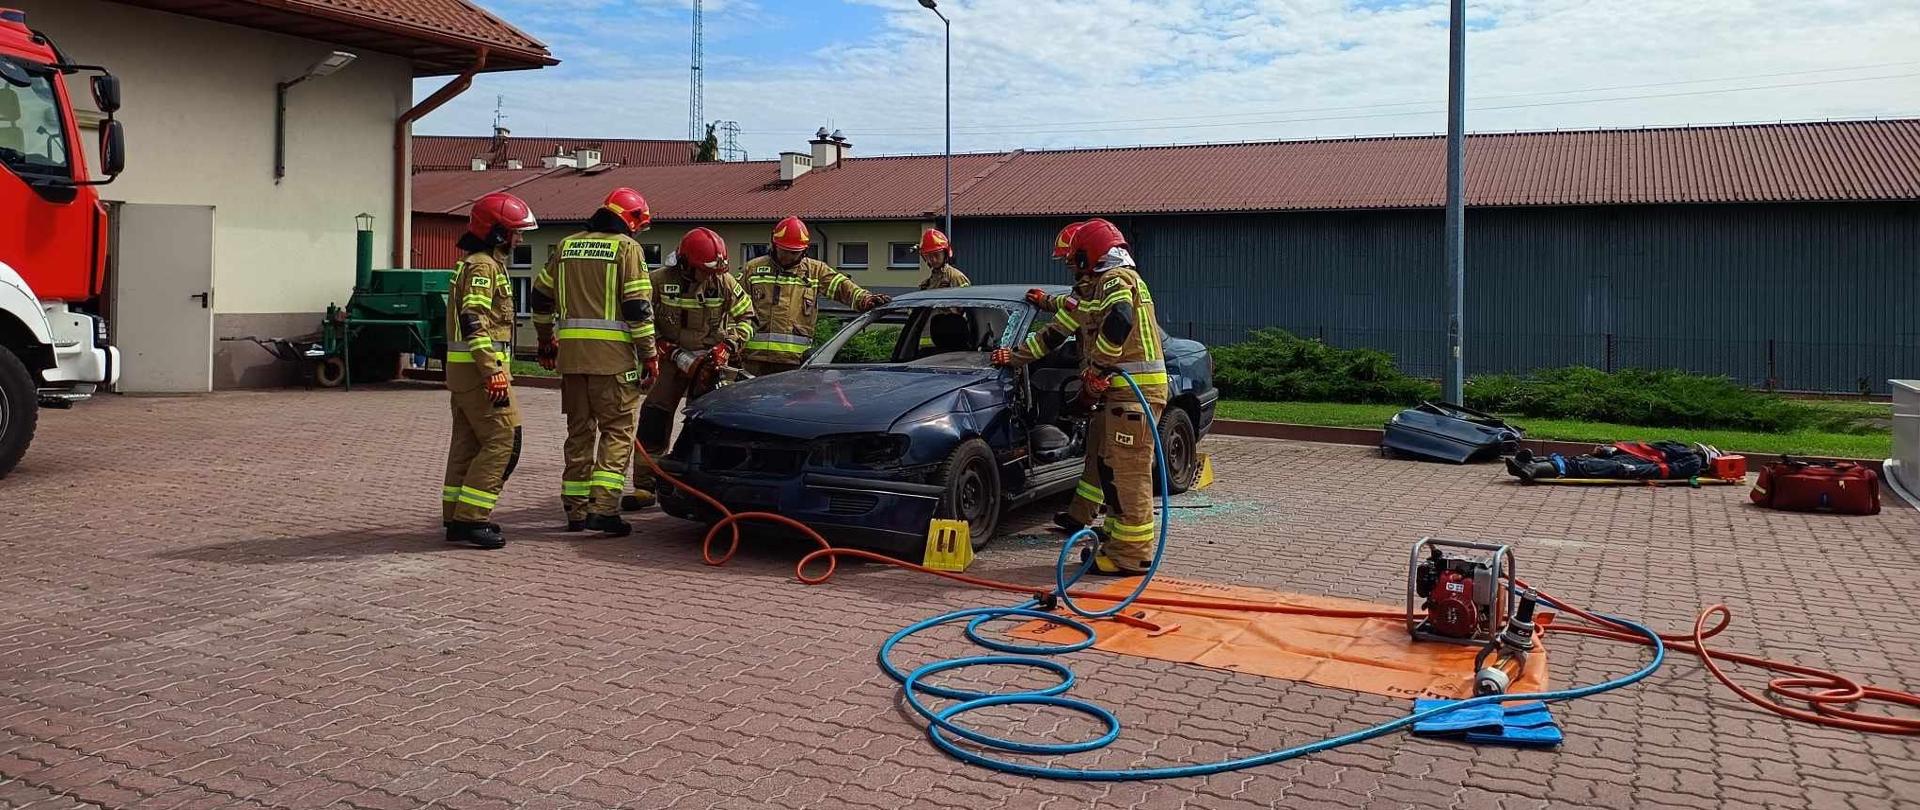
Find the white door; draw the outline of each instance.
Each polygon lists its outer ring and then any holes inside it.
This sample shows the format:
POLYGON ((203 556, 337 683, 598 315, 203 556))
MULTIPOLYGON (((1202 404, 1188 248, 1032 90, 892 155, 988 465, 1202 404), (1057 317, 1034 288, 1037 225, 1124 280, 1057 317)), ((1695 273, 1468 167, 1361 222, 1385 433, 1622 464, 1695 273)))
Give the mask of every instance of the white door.
POLYGON ((123 367, 117 390, 128 393, 192 393, 212 390, 213 311, 212 306, 214 210, 211 206, 140 204, 119 204, 113 218, 115 237, 113 249, 114 300, 111 309, 113 342, 120 349, 123 367))

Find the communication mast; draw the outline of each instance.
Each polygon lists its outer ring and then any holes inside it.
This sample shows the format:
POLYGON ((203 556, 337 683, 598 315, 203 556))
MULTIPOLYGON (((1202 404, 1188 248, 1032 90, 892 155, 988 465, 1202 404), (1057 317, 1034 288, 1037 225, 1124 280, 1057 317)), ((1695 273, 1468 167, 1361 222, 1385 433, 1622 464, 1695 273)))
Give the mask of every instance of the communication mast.
POLYGON ((690 101, 688 139, 692 141, 704 140, 703 79, 703 17, 702 0, 693 0, 691 50, 690 101))

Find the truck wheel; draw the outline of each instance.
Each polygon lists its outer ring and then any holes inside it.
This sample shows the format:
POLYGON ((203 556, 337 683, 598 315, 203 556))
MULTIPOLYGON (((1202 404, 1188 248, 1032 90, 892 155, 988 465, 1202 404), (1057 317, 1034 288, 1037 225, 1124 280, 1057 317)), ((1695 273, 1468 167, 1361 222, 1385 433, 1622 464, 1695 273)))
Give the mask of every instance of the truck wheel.
POLYGON ((968 524, 971 544, 977 552, 992 540, 1001 516, 1003 501, 997 463, 991 450, 985 442, 977 438, 964 441, 949 456, 942 468, 937 482, 946 488, 936 514, 940 518, 964 521, 968 524))
MULTIPOLYGON (((1169 405, 1160 420, 1160 443, 1165 456, 1169 472, 1168 487, 1170 494, 1179 494, 1188 491, 1196 481, 1198 473, 1196 433, 1191 419, 1185 409, 1177 405, 1169 405)), ((1159 471, 1156 461, 1155 470, 1155 497, 1158 493, 1159 471)))
POLYGON ((0 479, 10 473, 25 454, 37 427, 37 387, 33 377, 24 364, 8 348, 0 347, 0 479))
POLYGON ((345 364, 343 359, 337 356, 330 356, 314 362, 313 372, 315 380, 318 385, 325 388, 338 388, 344 383, 346 376, 345 364))

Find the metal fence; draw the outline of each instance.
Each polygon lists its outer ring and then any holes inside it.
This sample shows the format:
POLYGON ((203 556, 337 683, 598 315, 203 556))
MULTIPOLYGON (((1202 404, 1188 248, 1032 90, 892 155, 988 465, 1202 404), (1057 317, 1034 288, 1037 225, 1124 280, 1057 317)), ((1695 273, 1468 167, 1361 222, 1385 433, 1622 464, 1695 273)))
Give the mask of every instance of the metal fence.
MULTIPOLYGON (((1521 373, 1536 369, 1579 365, 1610 371, 1626 369, 1678 369, 1725 376, 1752 388, 1794 392, 1888 394, 1887 369, 1904 369, 1907 376, 1920 375, 1920 345, 1904 343, 1820 343, 1767 338, 1761 341, 1663 337, 1651 338, 1607 333, 1588 335, 1538 333, 1503 333, 1496 339, 1477 340, 1469 333, 1464 345, 1468 374, 1521 373)), ((1439 378, 1446 340, 1443 330, 1352 329, 1310 325, 1293 327, 1205 321, 1167 321, 1162 326, 1175 335, 1218 347, 1243 342, 1253 330, 1272 327, 1339 348, 1365 348, 1389 352, 1402 372, 1419 378, 1439 378)))

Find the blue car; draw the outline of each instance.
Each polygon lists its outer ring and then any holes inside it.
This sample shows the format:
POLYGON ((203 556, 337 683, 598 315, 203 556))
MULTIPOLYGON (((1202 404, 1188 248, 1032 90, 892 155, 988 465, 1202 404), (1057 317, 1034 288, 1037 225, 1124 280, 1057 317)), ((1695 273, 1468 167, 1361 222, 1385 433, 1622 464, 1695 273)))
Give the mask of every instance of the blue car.
MULTIPOLYGON (((980 286, 912 293, 854 319, 795 370, 725 386, 686 407, 685 422, 662 467, 737 511, 774 511, 809 525, 836 544, 866 547, 911 557, 923 551, 928 522, 935 517, 965 520, 976 549, 993 538, 1004 511, 1073 489, 1083 469, 1086 421, 1070 407, 1079 394, 1079 349, 1072 340, 1039 361, 1017 370, 992 367, 988 355, 995 347, 1016 345, 1051 317, 1025 301, 1026 286, 980 286)), ((1168 339, 1165 344, 1171 403, 1160 423, 1173 492, 1185 491, 1198 475, 1196 446, 1212 424, 1217 396, 1207 347, 1192 340, 1168 339)), ((660 502, 666 513, 709 523, 719 516, 687 494, 664 486, 660 502)))

